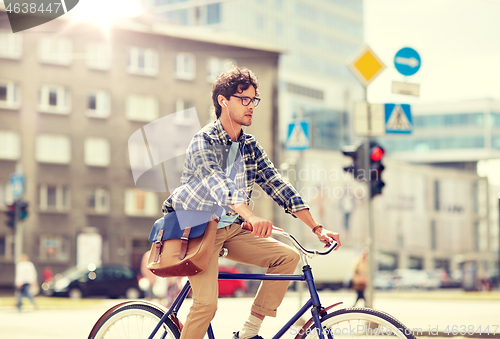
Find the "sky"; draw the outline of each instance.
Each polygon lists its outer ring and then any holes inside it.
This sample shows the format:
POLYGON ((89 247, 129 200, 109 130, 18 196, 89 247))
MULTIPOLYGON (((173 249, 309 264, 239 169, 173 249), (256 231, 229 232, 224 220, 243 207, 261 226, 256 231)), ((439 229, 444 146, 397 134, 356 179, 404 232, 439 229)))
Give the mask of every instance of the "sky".
POLYGON ((368 87, 368 101, 375 103, 393 102, 404 103, 431 103, 490 98, 500 99, 500 0, 364 0, 365 41, 382 60, 387 67, 368 87), (397 72, 393 62, 396 52, 403 47, 410 47, 416 50, 421 58, 421 68, 415 75, 406 77, 397 72), (420 98, 391 93, 392 81, 404 81, 420 84, 420 98))

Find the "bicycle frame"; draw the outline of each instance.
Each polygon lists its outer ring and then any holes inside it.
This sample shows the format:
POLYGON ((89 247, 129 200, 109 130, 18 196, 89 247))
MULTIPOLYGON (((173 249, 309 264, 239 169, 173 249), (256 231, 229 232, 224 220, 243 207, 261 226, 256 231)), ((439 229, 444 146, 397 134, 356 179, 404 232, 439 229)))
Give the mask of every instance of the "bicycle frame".
MULTIPOLYGON (((290 275, 270 274, 255 274, 233 273, 219 273, 219 280, 269 280, 278 281, 282 280, 293 281, 306 281, 310 295, 310 298, 294 316, 273 336, 273 339, 277 339, 283 336, 290 327, 311 307, 312 317, 318 329, 318 334, 320 339, 324 339, 323 331, 321 324, 319 315, 322 308, 316 288, 310 266, 306 263, 302 268, 303 274, 290 275)), ((163 323, 171 314, 176 315, 190 291, 191 288, 189 280, 183 287, 167 312, 163 316, 148 339, 152 339, 163 323)), ((216 339, 210 323, 207 332, 209 339, 216 339)))

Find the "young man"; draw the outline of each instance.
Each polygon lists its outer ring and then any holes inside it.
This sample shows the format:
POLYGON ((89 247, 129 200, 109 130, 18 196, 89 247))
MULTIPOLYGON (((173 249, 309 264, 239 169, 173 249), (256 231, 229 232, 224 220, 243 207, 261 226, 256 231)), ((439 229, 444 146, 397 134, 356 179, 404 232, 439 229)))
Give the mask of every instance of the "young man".
MULTIPOLYGON (((209 267, 204 271, 194 276, 189 277, 193 292, 193 303, 182 331, 181 339, 202 339, 217 309, 218 289, 218 257, 222 246, 228 249, 227 258, 240 263, 249 264, 268 268, 267 273, 282 274, 293 274, 299 260, 299 255, 294 249, 270 237, 272 229, 272 222, 257 215, 248 205, 255 182, 282 207, 289 213, 300 219, 317 235, 319 240, 340 242, 338 234, 327 230, 317 223, 310 213, 309 208, 292 186, 284 181, 263 149, 252 135, 244 133, 242 127, 251 125, 255 107, 259 104, 257 78, 249 69, 233 67, 231 70, 221 73, 213 84, 212 97, 217 119, 200 130, 193 138, 188 148, 181 181, 182 186, 176 189, 164 203, 163 212, 168 213, 178 209, 212 211, 215 204, 224 208, 223 214, 219 213, 218 226, 214 248, 209 267), (242 222, 249 222, 253 228, 252 233, 241 228, 242 222)), ((235 332, 233 339, 261 339, 258 333, 265 316, 276 316, 276 310, 285 295, 289 281, 263 281, 258 291, 251 309, 251 314, 239 332, 235 332)))

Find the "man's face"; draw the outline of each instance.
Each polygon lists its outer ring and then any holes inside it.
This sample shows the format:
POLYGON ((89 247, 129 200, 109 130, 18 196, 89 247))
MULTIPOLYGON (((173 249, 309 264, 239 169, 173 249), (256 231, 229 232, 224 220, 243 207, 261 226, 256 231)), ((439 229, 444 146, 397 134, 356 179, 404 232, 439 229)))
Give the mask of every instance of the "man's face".
POLYGON ((255 106, 252 100, 248 106, 244 106, 240 97, 243 98, 247 97, 251 99, 255 98, 256 92, 254 86, 249 86, 249 88, 245 90, 241 93, 236 93, 232 96, 231 96, 227 102, 228 108, 228 113, 230 118, 232 122, 238 124, 242 126, 250 126, 252 122, 253 113, 255 106))

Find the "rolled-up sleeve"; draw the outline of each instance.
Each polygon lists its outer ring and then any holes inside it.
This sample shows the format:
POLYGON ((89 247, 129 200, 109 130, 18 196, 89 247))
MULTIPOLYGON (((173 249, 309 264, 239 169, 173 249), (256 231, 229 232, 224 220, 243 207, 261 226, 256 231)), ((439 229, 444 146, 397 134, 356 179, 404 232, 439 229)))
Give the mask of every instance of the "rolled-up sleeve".
POLYGON ((279 206, 283 207, 286 213, 293 214, 304 209, 309 209, 309 207, 296 190, 290 183, 284 181, 281 175, 274 166, 261 146, 256 141, 254 151, 255 151, 257 166, 257 175, 256 182, 279 206))

